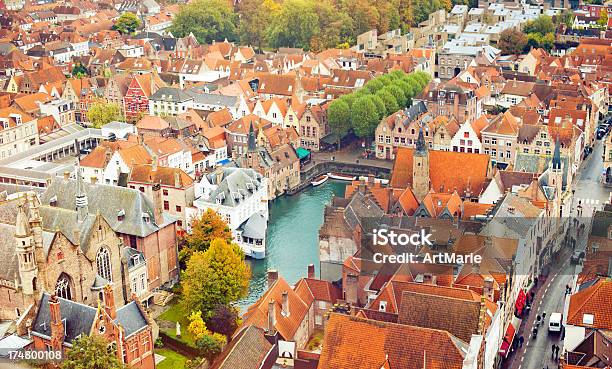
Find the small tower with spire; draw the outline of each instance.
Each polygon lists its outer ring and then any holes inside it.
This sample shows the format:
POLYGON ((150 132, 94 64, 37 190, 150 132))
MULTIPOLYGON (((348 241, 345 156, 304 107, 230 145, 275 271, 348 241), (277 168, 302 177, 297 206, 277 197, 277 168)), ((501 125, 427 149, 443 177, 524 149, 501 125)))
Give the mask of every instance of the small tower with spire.
POLYGON ((26 199, 20 198, 19 208, 16 218, 15 232, 16 250, 18 257, 18 269, 23 293, 28 296, 32 296, 37 288, 36 285, 36 278, 38 274, 38 269, 35 256, 35 244, 27 215, 25 210, 26 204, 26 199))
POLYGON ((248 138, 247 143, 246 164, 248 168, 255 168, 257 165, 257 143, 256 136, 254 130, 253 123, 251 123, 249 130, 248 138))
POLYGON ((562 187, 564 164, 561 159, 560 148, 560 141, 558 136, 555 141, 555 146, 553 156, 551 161, 549 165, 548 180, 549 186, 558 187, 559 189, 558 196, 562 187))
POLYGON ((81 165, 77 165, 76 177, 77 183, 77 187, 76 192, 75 201, 77 216, 77 222, 83 222, 88 214, 88 201, 84 186, 82 172, 80 166, 81 165))
POLYGON ((426 196, 430 189, 429 164, 429 156, 423 132, 423 128, 421 126, 416 144, 416 148, 413 155, 413 167, 412 169, 413 173, 412 188, 413 192, 419 201, 420 201, 426 196))

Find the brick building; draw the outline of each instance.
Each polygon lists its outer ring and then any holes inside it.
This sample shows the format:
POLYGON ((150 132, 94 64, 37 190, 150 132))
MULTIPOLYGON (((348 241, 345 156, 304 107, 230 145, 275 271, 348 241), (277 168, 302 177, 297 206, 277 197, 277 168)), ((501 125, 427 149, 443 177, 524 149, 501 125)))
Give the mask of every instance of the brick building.
POLYGON ((112 288, 108 285, 103 288, 100 308, 89 306, 55 296, 44 293, 40 299, 39 308, 32 326, 31 333, 34 349, 42 351, 46 350, 65 351, 75 339, 82 335, 98 335, 108 341, 108 350, 114 353, 119 361, 132 368, 145 369, 155 369, 153 346, 152 322, 140 303, 135 299, 122 307, 116 308, 112 288))

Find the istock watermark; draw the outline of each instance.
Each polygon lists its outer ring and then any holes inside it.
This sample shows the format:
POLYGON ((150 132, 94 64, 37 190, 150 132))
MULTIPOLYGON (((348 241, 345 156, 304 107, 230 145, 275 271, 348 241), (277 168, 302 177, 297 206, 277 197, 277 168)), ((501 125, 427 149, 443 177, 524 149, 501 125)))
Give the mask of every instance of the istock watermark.
POLYGON ((406 246, 410 245, 415 246, 434 246, 430 239, 433 234, 427 233, 422 228, 420 233, 418 232, 410 234, 404 233, 396 233, 395 231, 386 229, 373 229, 373 245, 378 246, 383 246, 387 245, 396 246, 406 246))

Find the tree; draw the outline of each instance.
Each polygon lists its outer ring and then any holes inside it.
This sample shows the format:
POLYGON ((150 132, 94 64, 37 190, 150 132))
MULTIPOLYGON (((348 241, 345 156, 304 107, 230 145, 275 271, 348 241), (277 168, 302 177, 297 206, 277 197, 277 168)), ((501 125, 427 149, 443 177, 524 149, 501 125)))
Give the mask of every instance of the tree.
POLYGON ((279 15, 272 20, 267 29, 267 36, 271 46, 276 47, 280 47, 284 46, 301 48, 309 50, 310 46, 311 38, 320 32, 319 23, 319 19, 313 4, 307 0, 287 0, 282 3, 281 9, 279 15))
POLYGON ((129 12, 123 12, 117 20, 113 26, 113 28, 122 34, 133 34, 140 27, 142 23, 140 19, 133 13, 129 12))
POLYGON ((601 10, 599 19, 597 20, 597 24, 602 27, 607 27, 608 21, 608 15, 606 10, 605 8, 601 10))
POLYGON ((376 111, 378 114, 378 121, 384 117, 386 116, 386 107, 383 101, 379 96, 375 95, 370 95, 371 100, 373 101, 376 106, 376 111))
POLYGON ((406 96, 400 87, 394 84, 388 86, 383 89, 383 91, 386 91, 392 95, 397 102, 400 107, 405 107, 407 102, 407 100, 406 96))
POLYGON ((385 86, 385 84, 381 78, 379 77, 380 78, 376 78, 372 79, 365 84, 363 88, 367 90, 369 93, 374 94, 385 86))
POLYGON ((501 32, 497 47, 501 50, 503 55, 510 55, 521 54, 525 48, 527 44, 527 38, 524 33, 520 31, 512 29, 507 29, 501 32))
POLYGON ((546 15, 542 15, 537 18, 531 21, 526 22, 522 30, 527 34, 534 33, 538 33, 542 35, 554 32, 555 28, 551 17, 546 15))
POLYGON ((205 318, 211 318, 214 307, 219 304, 228 305, 247 295, 249 281, 251 273, 249 267, 244 260, 244 255, 239 246, 224 239, 214 239, 206 252, 198 251, 194 252, 187 263, 187 267, 181 280, 182 293, 182 303, 185 311, 201 311, 205 318))
POLYGON ((553 20, 556 25, 564 24, 568 27, 572 27, 574 19, 574 15, 572 11, 568 9, 564 9, 561 13, 554 16, 553 20))
POLYGON ((383 102, 385 106, 386 116, 390 115, 394 113, 400 109, 400 107, 395 98, 388 90, 381 90, 376 94, 383 102))
POLYGON ((225 221, 220 217, 218 213, 211 209, 207 209, 199 218, 192 219, 191 232, 185 236, 181 243, 179 255, 179 259, 184 268, 188 260, 193 253, 197 251, 207 251, 213 239, 222 239, 229 243, 233 239, 231 230, 225 221))
POLYGON ((401 89, 404 94, 406 99, 405 104, 405 106, 410 106, 412 98, 414 98, 415 94, 415 91, 417 91, 418 86, 412 84, 408 82, 404 79, 401 79, 395 82, 396 87, 397 86, 401 89))
POLYGON ((201 311, 195 311, 190 314, 189 319, 190 323, 187 329, 194 337, 195 344, 206 358, 210 360, 214 359, 221 351, 223 347, 227 342, 227 340, 225 336, 221 334, 212 332, 208 330, 202 316, 201 311))
POLYGON ((103 337, 96 335, 89 336, 87 335, 81 335, 80 337, 72 341, 72 346, 66 352, 65 358, 61 365, 61 369, 126 369, 125 365, 118 360, 116 355, 113 351, 108 349, 109 343, 103 337))
POLYGON ((368 139, 372 137, 379 122, 379 118, 380 114, 375 103, 372 100, 370 96, 360 97, 354 102, 351 114, 351 120, 354 132, 359 137, 368 139))
POLYGON ((71 72, 72 77, 81 78, 85 77, 89 74, 88 73, 87 69, 83 66, 81 62, 76 62, 71 72))
POLYGON ((90 108, 87 112, 87 118, 88 120, 94 128, 98 128, 113 121, 121 120, 121 109, 118 104, 112 103, 107 103, 101 100, 98 100, 92 104, 90 108))
POLYGON ((281 8, 279 4, 272 0, 243 0, 238 3, 240 18, 238 33, 242 44, 256 45, 261 50, 263 45, 267 43, 266 36, 266 28, 278 14, 281 8))
POLYGON ((239 324, 240 320, 238 312, 236 308, 228 305, 219 304, 215 306, 215 307, 212 313, 212 316, 209 320, 207 325, 210 330, 217 333, 221 334, 229 338, 234 333, 237 328, 239 324))
POLYGON ((183 37, 192 33, 200 43, 212 43, 212 41, 222 41, 225 39, 232 41, 237 40, 237 33, 236 29, 237 17, 232 8, 226 0, 195 0, 183 6, 174 19, 169 30, 175 37, 183 37))
POLYGON ((328 107, 327 113, 328 123, 332 132, 338 137, 338 150, 340 147, 340 141, 342 137, 346 136, 349 131, 351 126, 350 121, 350 109, 349 105, 344 98, 340 98, 331 102, 328 107))

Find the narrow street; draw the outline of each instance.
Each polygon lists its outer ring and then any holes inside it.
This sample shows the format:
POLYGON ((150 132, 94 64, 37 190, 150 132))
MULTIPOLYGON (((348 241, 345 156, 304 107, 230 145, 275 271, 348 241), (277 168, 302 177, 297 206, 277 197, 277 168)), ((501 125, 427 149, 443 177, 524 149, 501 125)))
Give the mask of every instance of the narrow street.
MULTIPOLYGON (((548 320, 552 312, 563 313, 565 300, 565 286, 571 282, 575 272, 576 266, 570 262, 571 249, 566 248, 561 250, 556 260, 551 262, 549 275, 541 280, 529 316, 524 318, 516 338, 522 335, 524 339, 524 344, 509 356, 501 366, 505 369, 549 369, 558 368, 558 360, 552 357, 552 345, 563 346, 560 333, 548 332, 548 320), (546 311, 546 318, 540 325, 537 336, 533 337, 532 332, 537 317, 546 311)), ((572 205, 572 215, 578 217, 578 205, 582 206, 580 221, 585 222, 586 228, 577 238, 577 250, 583 250, 586 245, 590 227, 590 216, 605 203, 610 200, 610 191, 601 184, 601 176, 603 165, 602 157, 603 145, 601 140, 597 140, 592 153, 582 164, 575 177, 573 186, 574 194, 572 205)))

